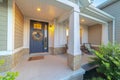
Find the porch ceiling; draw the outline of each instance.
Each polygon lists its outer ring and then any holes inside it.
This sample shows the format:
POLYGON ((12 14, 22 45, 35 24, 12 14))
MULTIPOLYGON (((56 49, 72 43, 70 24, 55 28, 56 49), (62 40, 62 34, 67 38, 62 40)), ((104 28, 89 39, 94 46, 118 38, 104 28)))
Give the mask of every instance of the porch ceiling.
POLYGON ((82 16, 80 16, 80 24, 88 26, 92 26, 96 24, 102 24, 99 22, 86 17, 82 16), (82 21, 83 19, 84 21, 85 22, 82 21))
POLYGON ((61 16, 67 12, 71 10, 71 7, 69 7, 56 1, 57 0, 49 0, 51 1, 47 0, 16 0, 16 3, 22 12, 24 16, 35 19, 48 20, 49 21, 53 20, 53 19, 61 16), (37 8, 40 8, 41 10, 39 13, 37 10, 37 8))

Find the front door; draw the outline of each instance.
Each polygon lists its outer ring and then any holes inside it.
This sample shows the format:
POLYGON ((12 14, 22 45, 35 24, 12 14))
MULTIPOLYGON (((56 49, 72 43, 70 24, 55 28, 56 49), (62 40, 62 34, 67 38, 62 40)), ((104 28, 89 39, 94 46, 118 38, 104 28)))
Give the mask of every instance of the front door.
POLYGON ((38 21, 30 20, 30 53, 35 53, 48 52, 48 23, 46 22, 42 22, 38 21))

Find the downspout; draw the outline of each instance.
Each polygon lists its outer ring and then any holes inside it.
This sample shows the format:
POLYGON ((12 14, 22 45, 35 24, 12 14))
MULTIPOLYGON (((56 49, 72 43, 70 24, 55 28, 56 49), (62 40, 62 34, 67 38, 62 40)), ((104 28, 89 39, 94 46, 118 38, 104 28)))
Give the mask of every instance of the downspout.
POLYGON ((113 19, 113 46, 115 43, 115 19, 113 19))

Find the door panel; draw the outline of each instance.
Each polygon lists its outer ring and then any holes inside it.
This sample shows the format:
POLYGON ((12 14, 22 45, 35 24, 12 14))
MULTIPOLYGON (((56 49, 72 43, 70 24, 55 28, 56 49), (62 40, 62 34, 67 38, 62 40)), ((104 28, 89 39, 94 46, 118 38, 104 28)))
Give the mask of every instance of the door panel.
POLYGON ((44 22, 37 21, 31 20, 30 23, 30 53, 37 53, 44 52, 48 52, 48 23, 44 22))

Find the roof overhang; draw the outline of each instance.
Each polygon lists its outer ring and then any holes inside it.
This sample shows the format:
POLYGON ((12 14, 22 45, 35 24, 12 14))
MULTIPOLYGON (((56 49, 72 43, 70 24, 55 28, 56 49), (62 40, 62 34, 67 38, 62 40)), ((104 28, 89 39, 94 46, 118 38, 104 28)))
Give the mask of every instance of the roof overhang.
POLYGON ((105 12, 91 5, 87 6, 89 7, 81 8, 81 14, 83 14, 93 17, 102 21, 107 22, 113 21, 114 17, 109 14, 108 14, 105 12))
MULTIPOLYGON (((91 5, 90 5, 90 1, 89 0, 79 0, 79 3, 80 3, 79 9, 80 9, 80 15, 87 18, 93 19, 99 22, 101 22, 101 23, 107 23, 107 22, 110 22, 113 21, 115 18, 109 14, 91 5)), ((78 5, 73 3, 73 2, 70 2, 70 0, 67 0, 65 1, 65 0, 56 0, 62 3, 63 3, 70 6, 69 6, 74 8, 74 6, 78 6, 78 5), (66 1, 68 1, 67 3, 66 1), (69 3, 68 2, 69 2, 69 3)), ((69 17, 69 15, 66 18, 69 17)), ((78 7, 77 8, 78 9, 78 7)))
MULTIPOLYGON (((84 14, 95 18, 105 22, 109 22, 113 20, 114 18, 114 17, 107 13, 91 5, 91 1, 90 3, 91 0, 78 0, 80 7, 79 5, 81 14, 84 14)), ((117 1, 115 0, 109 0, 112 1, 117 1)))
POLYGON ((81 7, 85 7, 90 5, 90 1, 88 0, 79 0, 79 2, 81 5, 81 7))

